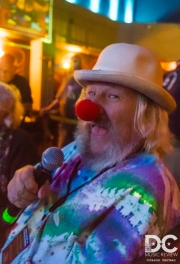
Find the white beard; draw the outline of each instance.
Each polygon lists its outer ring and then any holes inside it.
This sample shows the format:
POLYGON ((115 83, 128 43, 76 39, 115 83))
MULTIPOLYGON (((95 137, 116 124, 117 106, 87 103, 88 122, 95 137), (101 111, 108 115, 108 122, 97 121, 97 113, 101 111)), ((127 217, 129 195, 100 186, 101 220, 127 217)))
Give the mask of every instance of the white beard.
POLYGON ((134 150, 139 143, 139 139, 137 139, 137 134, 135 139, 133 135, 132 138, 128 143, 126 141, 124 144, 117 141, 115 135, 114 137, 112 132, 111 143, 109 144, 108 142, 107 147, 105 145, 105 150, 103 149, 100 155, 93 152, 93 150, 91 150, 90 141, 90 125, 85 122, 80 120, 78 123, 77 129, 75 134, 75 138, 78 150, 79 150, 82 160, 87 168, 88 168, 97 172, 99 172, 107 168, 114 166, 114 165, 119 163, 132 153, 134 152, 134 150))

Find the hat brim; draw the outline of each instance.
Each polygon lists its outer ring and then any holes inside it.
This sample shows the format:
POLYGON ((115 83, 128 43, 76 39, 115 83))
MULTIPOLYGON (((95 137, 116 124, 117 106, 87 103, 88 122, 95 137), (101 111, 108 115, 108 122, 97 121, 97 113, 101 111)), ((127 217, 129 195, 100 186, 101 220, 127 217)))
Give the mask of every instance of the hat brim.
POLYGON ((141 93, 149 98, 155 102, 163 108, 169 113, 173 112, 174 111, 176 107, 176 103, 173 97, 163 88, 148 81, 138 77, 119 72, 110 71, 102 70, 76 70, 74 73, 74 77, 75 79, 82 87, 87 85, 88 82, 93 81, 106 82, 118 84, 135 90, 141 93))

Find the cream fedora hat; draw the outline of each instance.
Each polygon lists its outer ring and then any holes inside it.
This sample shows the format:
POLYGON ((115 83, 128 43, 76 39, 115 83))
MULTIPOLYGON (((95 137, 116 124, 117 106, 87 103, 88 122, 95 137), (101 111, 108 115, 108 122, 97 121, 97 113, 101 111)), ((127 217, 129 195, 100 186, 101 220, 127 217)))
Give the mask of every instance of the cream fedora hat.
POLYGON ((160 63, 157 58, 152 52, 145 48, 138 45, 129 44, 125 43, 116 43, 108 46, 101 52, 95 65, 91 70, 78 70, 74 71, 74 78, 81 86, 85 86, 89 81, 98 81, 114 83, 133 89, 143 94, 148 97, 162 107, 167 110, 168 113, 171 113, 176 107, 176 103, 172 96, 162 87, 163 79, 163 72, 160 63))

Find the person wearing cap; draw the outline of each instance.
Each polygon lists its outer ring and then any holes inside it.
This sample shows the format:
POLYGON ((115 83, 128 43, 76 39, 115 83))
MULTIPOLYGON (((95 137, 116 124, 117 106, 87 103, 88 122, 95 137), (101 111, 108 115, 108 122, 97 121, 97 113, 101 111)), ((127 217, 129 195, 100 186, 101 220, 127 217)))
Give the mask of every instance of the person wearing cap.
POLYGON ((78 118, 78 123, 74 141, 62 149, 64 154, 64 162, 62 166, 53 172, 51 185, 47 182, 39 190, 34 180, 32 166, 26 166, 17 171, 8 186, 10 201, 20 208, 26 208, 15 224, 2 250, 1 259, 13 264, 18 263, 45 263, 122 264, 134 263, 145 254, 145 249, 151 251, 151 244, 145 246, 146 235, 156 236, 160 240, 180 222, 180 199, 177 185, 173 177, 164 164, 161 158, 172 148, 171 141, 171 136, 168 126, 168 116, 176 107, 176 103, 171 96, 162 86, 163 75, 160 63, 154 54, 147 49, 137 45, 122 43, 116 43, 108 46, 102 50, 94 67, 90 70, 78 70, 74 72, 75 79, 84 88, 76 104, 75 111, 78 118), (28 243, 13 256, 8 253, 26 228, 29 233, 28 243))

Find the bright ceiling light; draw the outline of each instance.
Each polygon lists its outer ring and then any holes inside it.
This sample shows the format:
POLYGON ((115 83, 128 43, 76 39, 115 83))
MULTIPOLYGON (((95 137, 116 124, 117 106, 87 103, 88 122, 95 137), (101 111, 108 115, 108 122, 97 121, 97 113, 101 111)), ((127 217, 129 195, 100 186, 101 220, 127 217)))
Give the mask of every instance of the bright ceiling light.
POLYGON ((134 0, 125 0, 125 7, 124 18, 124 22, 127 23, 132 23, 133 21, 133 16, 134 4, 134 0))
POLYGON ((90 10, 95 13, 98 13, 99 12, 100 0, 90 0, 90 10))
POLYGON ((76 0, 67 0, 65 1, 73 4, 77 3, 76 2, 76 0))
POLYGON ((119 0, 111 0, 110 2, 109 17, 111 20, 116 21, 118 17, 118 10, 119 0))

